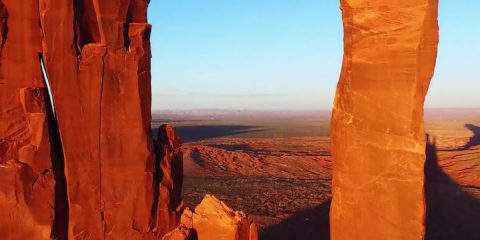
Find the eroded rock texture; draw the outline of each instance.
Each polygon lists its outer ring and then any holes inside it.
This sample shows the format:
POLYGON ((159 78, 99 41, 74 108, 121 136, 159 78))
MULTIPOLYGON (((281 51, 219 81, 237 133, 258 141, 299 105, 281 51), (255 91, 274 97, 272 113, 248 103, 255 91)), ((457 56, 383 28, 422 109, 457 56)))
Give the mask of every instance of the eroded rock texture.
POLYGON ((51 234, 53 238, 68 239, 135 239, 148 236, 154 196, 153 192, 154 162, 153 146, 150 135, 150 53, 149 38, 150 26, 146 21, 147 0, 132 0, 110 1, 86 0, 62 1, 58 0, 18 1, 5 0, 0 6, 1 57, 0 62, 0 176, 0 235, 2 239, 48 239, 51 234), (44 63, 53 96, 55 122, 41 69, 41 62, 44 63))
POLYGON ((437 13, 438 5, 437 0, 413 0, 399 1, 377 0, 341 0, 341 6, 343 14, 345 51, 341 77, 338 85, 332 121, 333 193, 331 215, 331 229, 332 239, 422 239, 425 231, 424 226, 425 213, 424 192, 425 135, 423 127, 423 103, 435 65, 438 37, 437 13))
POLYGON ((52 117, 49 113, 48 97, 40 69, 38 54, 42 50, 41 40, 42 36, 38 24, 38 7, 37 2, 4 0, 0 5, 0 32, 1 36, 0 65, 0 239, 49 239, 54 220, 55 194, 55 181, 52 164, 62 156, 56 147, 50 144, 52 117))
POLYGON ((43 37, 43 55, 52 92, 64 153, 70 215, 69 222, 69 239, 135 239, 148 232, 150 212, 153 201, 152 187, 154 166, 153 149, 149 135, 150 119, 150 62, 149 35, 150 27, 146 22, 147 0, 133 0, 111 1, 87 0, 61 1, 57 0, 41 0, 40 5, 40 20, 43 37))
POLYGON ((155 233, 162 236, 174 229, 178 226, 184 207, 181 197, 181 193, 183 181, 183 157, 181 141, 179 137, 174 131, 172 127, 168 125, 162 125, 158 130, 158 137, 155 146, 156 157, 155 168, 155 172, 154 195, 156 200, 153 206, 151 224, 155 233))
POLYGON ((181 225, 179 226, 165 235, 164 236, 162 239, 163 240, 197 240, 193 233, 193 231, 185 226, 186 225, 181 225))
POLYGON ((194 213, 187 209, 184 212, 182 216, 181 223, 194 230, 197 236, 198 240, 208 240, 212 239, 221 240, 258 240, 258 235, 256 225, 249 222, 245 213, 233 210, 224 203, 212 195, 207 194, 199 205, 195 207, 194 213))

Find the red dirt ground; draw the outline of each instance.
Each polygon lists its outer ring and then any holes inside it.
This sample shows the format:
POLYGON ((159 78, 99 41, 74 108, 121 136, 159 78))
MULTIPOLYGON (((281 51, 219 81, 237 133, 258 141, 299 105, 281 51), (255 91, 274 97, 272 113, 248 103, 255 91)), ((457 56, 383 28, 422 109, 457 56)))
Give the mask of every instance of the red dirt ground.
MULTIPOLYGON (((212 193, 234 208, 246 212, 260 226, 260 239, 329 239, 328 215, 330 204, 330 196, 331 162, 329 148, 329 112, 265 112, 200 111, 196 112, 165 112, 154 114, 154 127, 165 122, 173 125, 184 141, 185 182, 183 196, 187 205, 191 207, 197 205, 205 193, 212 193)), ((426 110, 425 125, 430 138, 427 148, 426 174, 427 226, 427 239, 480 239, 480 233, 477 229, 480 222, 480 109, 460 109, 426 110)))

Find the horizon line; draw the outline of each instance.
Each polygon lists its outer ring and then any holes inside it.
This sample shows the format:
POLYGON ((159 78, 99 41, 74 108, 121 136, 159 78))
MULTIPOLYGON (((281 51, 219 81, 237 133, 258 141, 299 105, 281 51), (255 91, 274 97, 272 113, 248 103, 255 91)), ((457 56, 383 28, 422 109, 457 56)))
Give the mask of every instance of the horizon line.
MULTIPOLYGON (((326 108, 304 109, 292 109, 288 108, 282 109, 262 109, 240 108, 190 108, 190 109, 187 108, 183 109, 151 109, 151 113, 158 112, 164 112, 168 111, 173 112, 178 111, 176 112, 197 111, 237 111, 237 112, 241 111, 264 112, 300 112, 323 111, 332 111, 334 108, 326 108)), ((423 110, 480 110, 480 107, 427 107, 423 110)))

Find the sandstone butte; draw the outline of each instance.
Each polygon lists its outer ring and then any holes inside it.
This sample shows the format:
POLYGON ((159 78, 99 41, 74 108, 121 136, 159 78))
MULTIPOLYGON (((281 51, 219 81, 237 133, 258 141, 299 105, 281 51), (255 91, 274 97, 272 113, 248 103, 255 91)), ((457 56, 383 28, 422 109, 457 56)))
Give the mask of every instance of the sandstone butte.
MULTIPOLYGON (((179 197, 181 189, 181 154, 178 137, 167 126, 160 130, 161 137, 154 143, 150 133, 151 114, 150 63, 150 27, 146 16, 148 0, 99 0, 49 1, 1 0, 0 8, 0 239, 159 239, 168 231, 165 237, 197 237, 201 239, 256 239, 256 228, 247 221, 244 214, 232 210, 212 196, 207 196, 191 215, 191 229, 186 225, 177 226, 183 206, 179 197)), ((436 0, 406 0, 402 1, 372 0, 341 0, 345 33, 345 56, 332 119, 332 139, 334 164, 331 224, 332 239, 421 239, 424 231, 423 171, 425 144, 422 122, 423 102, 434 67, 438 37, 436 0)))
POLYGON ((1 57, 0 62, 0 206, 0 235, 2 239, 121 239, 156 238, 155 227, 161 225, 153 222, 158 218, 152 210, 160 195, 155 196, 153 186, 157 176, 153 144, 150 134, 151 111, 149 25, 146 20, 147 0, 101 1, 96 0, 46 1, 4 0, 0 6, 1 57), (46 90, 49 86, 51 91, 52 100, 46 90), (42 64, 46 73, 42 75, 42 64))
POLYGON ((424 187, 424 170, 426 139, 423 127, 423 104, 435 66, 438 38, 437 12, 438 8, 438 0, 406 0, 402 1, 380 0, 342 0, 341 5, 344 27, 344 55, 342 71, 337 89, 332 119, 333 195, 330 218, 332 240, 344 240, 353 239, 360 240, 375 239, 404 240, 423 239, 425 214, 424 187))

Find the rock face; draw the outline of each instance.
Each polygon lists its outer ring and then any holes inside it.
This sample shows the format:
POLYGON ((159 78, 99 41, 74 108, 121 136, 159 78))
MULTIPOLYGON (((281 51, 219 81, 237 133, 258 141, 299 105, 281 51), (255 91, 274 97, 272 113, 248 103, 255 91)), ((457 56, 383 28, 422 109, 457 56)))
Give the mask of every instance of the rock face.
POLYGON ((333 199, 330 218, 332 239, 423 239, 425 214, 424 191, 425 134, 423 127, 423 104, 434 68, 437 50, 438 35, 437 14, 438 4, 437 0, 410 0, 406 1, 368 0, 341 0, 341 6, 343 14, 345 51, 341 77, 338 85, 332 120, 333 194, 333 199))
POLYGON ((181 141, 179 137, 174 131, 172 127, 168 125, 162 125, 158 130, 158 138, 155 145, 156 158, 155 167, 155 172, 154 195, 156 200, 153 206, 151 224, 154 232, 161 236, 172 230, 178 226, 183 209, 183 204, 181 198, 181 193, 183 181, 183 157, 181 141))
MULTIPOLYGON (((169 126, 162 126, 155 148, 150 133, 151 112, 150 65, 150 27, 146 14, 149 0, 75 0, 71 1, 53 0, 28 1, 24 0, 3 0, 0 4, 0 233, 1 239, 157 239, 164 236, 168 239, 196 237, 185 228, 176 229, 183 206, 180 198, 183 172, 180 140, 169 126)), ((345 56, 332 119, 333 163, 333 202, 331 216, 332 239, 422 239, 424 231, 423 223, 425 216, 423 189, 424 180, 425 138, 422 121, 423 103, 434 68, 438 41, 437 0, 410 0, 402 1, 372 0, 341 0, 345 33, 345 56)), ((207 195, 194 212, 185 211, 182 221, 186 227, 193 228, 199 240, 257 240, 256 227, 247 221, 245 214, 234 211, 213 196, 207 195)))
POLYGON ((153 202, 152 184, 154 171, 154 157, 150 134, 150 60, 149 37, 150 26, 146 22, 147 0, 100 1, 96 0, 52 1, 40 1, 39 12, 40 29, 42 36, 42 54, 51 88, 64 154, 69 206, 69 224, 68 231, 69 239, 133 239, 141 236, 148 231, 151 206, 153 202))
POLYGON ((76 0, 72 1, 44 0, 34 2, 5 0, 0 6, 1 55, 0 60, 0 175, 0 209, 10 209, 0 214, 0 234, 3 239, 46 239, 50 238, 68 239, 137 239, 149 234, 150 220, 154 197, 152 186, 154 179, 154 157, 150 131, 150 55, 149 38, 150 26, 146 21, 147 0, 100 1, 96 0, 76 0), (42 77, 42 64, 45 69, 53 99, 48 98, 47 85, 42 77), (50 106, 52 100, 56 116, 50 106))
POLYGON ((54 135, 51 130, 54 126, 52 116, 49 111, 48 98, 37 54, 42 51, 41 41, 42 37, 38 24, 38 2, 6 0, 0 3, 0 107, 0 235, 2 239, 49 239, 54 221, 55 214, 52 208, 55 204, 55 187, 54 166, 60 161, 61 155, 57 147, 49 141, 54 135))
POLYGON ((250 224, 244 212, 234 211, 224 203, 212 195, 207 194, 199 205, 195 209, 193 213, 187 209, 182 217, 182 224, 194 229, 199 240, 207 240, 211 239, 222 240, 258 240, 258 234, 255 224, 250 224))
POLYGON ((162 239, 163 240, 196 240, 196 239, 193 235, 192 230, 188 228, 184 225, 181 225, 179 226, 170 232, 165 235, 162 239))

